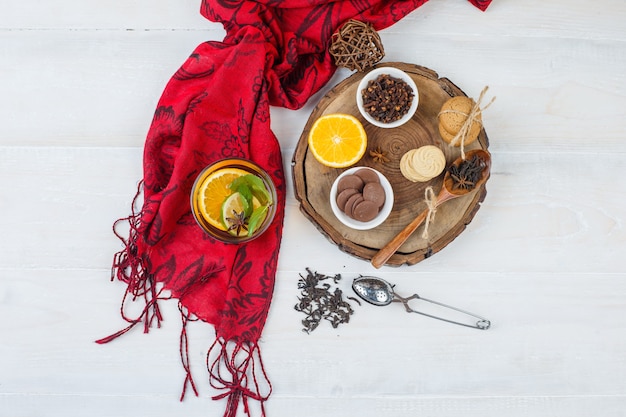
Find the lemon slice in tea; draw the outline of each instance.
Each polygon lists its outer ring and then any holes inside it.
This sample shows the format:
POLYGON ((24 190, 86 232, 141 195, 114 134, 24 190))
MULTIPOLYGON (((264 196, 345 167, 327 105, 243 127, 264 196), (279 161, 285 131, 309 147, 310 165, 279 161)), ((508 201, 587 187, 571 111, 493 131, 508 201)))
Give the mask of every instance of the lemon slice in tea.
POLYGON ((223 225, 229 233, 235 236, 246 236, 248 233, 248 225, 249 217, 247 214, 249 211, 249 204, 243 196, 238 192, 236 192, 231 195, 223 202, 221 210, 221 217, 223 225))

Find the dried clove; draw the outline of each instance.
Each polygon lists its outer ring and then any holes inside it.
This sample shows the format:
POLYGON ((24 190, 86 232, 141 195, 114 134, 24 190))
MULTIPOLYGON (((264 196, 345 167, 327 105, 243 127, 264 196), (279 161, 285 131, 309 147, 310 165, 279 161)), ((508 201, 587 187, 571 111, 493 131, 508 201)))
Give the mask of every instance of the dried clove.
POLYGON ((375 79, 369 82, 365 89, 362 89, 363 107, 372 118, 383 123, 390 123, 401 119, 409 110, 413 101, 414 93, 409 85, 404 81, 398 78, 393 77, 388 74, 381 74, 375 79))

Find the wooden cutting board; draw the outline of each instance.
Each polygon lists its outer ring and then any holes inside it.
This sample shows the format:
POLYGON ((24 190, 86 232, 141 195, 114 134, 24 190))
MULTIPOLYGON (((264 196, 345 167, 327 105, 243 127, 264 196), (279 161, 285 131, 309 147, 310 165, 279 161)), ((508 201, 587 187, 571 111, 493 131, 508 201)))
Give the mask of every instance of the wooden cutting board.
MULTIPOLYGON (((391 129, 379 128, 368 123, 359 113, 356 103, 357 85, 365 74, 357 73, 342 81, 321 99, 309 118, 297 145, 292 161, 292 172, 296 198, 299 202, 301 210, 327 238, 348 254, 367 260, 371 258, 426 207, 424 200, 425 189, 431 185, 438 194, 443 182, 443 174, 427 183, 413 183, 402 176, 399 165, 402 155, 411 149, 430 144, 438 146, 444 153, 448 165, 461 155, 459 148, 450 146, 442 140, 438 132, 438 114, 444 102, 454 96, 466 94, 447 78, 439 78, 436 72, 421 66, 403 63, 384 63, 375 67, 393 66, 406 72, 414 79, 419 91, 419 105, 415 116, 403 126, 391 129), (371 167, 379 171, 388 178, 392 185, 395 199, 392 212, 385 222, 376 228, 365 231, 354 230, 340 223, 332 212, 329 201, 329 194, 333 182, 345 169, 329 168, 319 163, 308 149, 308 132, 315 121, 324 114, 345 113, 353 115, 362 122, 368 136, 368 145, 366 153, 356 165, 371 167), (369 154, 369 150, 382 149, 389 161, 383 163, 375 161, 369 154)), ((385 265, 415 264, 439 251, 456 238, 474 217, 486 195, 486 184, 464 197, 449 201, 438 208, 434 222, 430 224, 428 240, 422 238, 423 224, 388 261, 385 265)), ((488 136, 483 128, 478 139, 465 149, 488 149, 488 136)))

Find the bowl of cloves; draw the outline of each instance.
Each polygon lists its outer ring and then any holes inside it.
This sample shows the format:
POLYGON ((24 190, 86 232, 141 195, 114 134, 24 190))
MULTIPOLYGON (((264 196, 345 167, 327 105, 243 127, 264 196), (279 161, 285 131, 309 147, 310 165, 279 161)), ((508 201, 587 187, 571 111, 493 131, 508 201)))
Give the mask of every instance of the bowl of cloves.
POLYGON ((356 94, 356 99, 358 108, 363 117, 370 123, 380 128, 394 128, 402 125, 412 118, 418 108, 419 96, 417 86, 409 74, 397 68, 391 67, 380 67, 368 72, 359 83, 356 94))

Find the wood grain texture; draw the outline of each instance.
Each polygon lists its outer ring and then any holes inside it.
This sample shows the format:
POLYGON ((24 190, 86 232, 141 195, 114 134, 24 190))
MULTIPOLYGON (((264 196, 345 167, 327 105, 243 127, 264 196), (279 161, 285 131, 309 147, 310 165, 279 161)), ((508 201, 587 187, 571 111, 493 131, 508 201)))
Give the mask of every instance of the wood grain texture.
MULTIPOLYGON (((367 262, 340 251, 300 211, 289 174, 283 242, 274 297, 261 343, 265 365, 275 391, 267 405, 268 417, 318 416, 551 417, 623 416, 626 409, 626 185, 621 174, 626 168, 626 4, 620 0, 589 2, 496 0, 484 14, 461 0, 431 1, 381 34, 388 62, 410 62, 434 69, 473 97, 487 84, 497 99, 484 115, 493 161, 487 196, 468 228, 441 252, 413 266, 375 269, 367 262), (475 312, 492 320, 493 327, 483 333, 405 313, 401 306, 357 306, 351 322, 336 329, 324 325, 309 335, 301 331, 301 315, 293 309, 299 294, 296 282, 305 267, 344 277, 339 286, 349 295, 352 277, 375 274, 394 284, 400 293, 414 293, 475 312)), ((121 246, 110 230, 113 220, 126 215, 140 176, 143 141, 157 100, 170 76, 201 41, 222 39, 223 29, 201 18, 197 0, 131 0, 102 3, 55 0, 47 2, 2 2, 0 17, 0 276, 0 416, 215 416, 224 412, 206 378, 205 354, 214 332, 200 323, 190 325, 190 362, 201 396, 178 401, 184 378, 178 348, 181 323, 176 303, 163 303, 164 325, 146 335, 135 330, 106 347, 92 342, 124 326, 118 315, 122 286, 108 281, 112 255, 121 246)), ((343 69, 298 112, 272 108, 272 127, 281 144, 285 169, 289 172, 299 137, 319 100, 352 73, 343 69)))
MULTIPOLYGON (((324 234, 342 250, 361 259, 369 260, 421 212, 427 207, 424 199, 426 187, 433 187, 438 193, 443 183, 443 174, 427 182, 415 183, 408 180, 400 172, 400 159, 407 151, 427 145, 437 146, 445 154, 447 167, 461 155, 460 148, 447 145, 438 134, 438 114, 443 104, 452 97, 466 94, 448 79, 439 77, 435 71, 417 65, 404 63, 384 63, 379 68, 390 67, 401 69, 411 76, 419 91, 419 104, 415 115, 405 124, 393 129, 382 129, 367 123, 359 112, 356 102, 357 87, 364 74, 357 73, 338 84, 321 99, 311 114, 301 134, 292 159, 292 168, 296 199, 300 202, 302 211, 318 228, 324 234), (329 200, 330 190, 334 180, 345 170, 326 167, 315 160, 308 147, 308 134, 313 124, 319 117, 335 113, 349 114, 358 118, 364 126, 367 136, 367 152, 355 166, 370 167, 379 171, 390 181, 394 192, 394 205, 390 216, 378 227, 365 231, 356 230, 343 225, 332 213, 329 200), (385 163, 376 162, 369 154, 370 150, 382 150, 388 159, 385 163)), ((482 186, 466 197, 450 203, 438 210, 437 220, 429 228, 430 239, 423 239, 420 234, 415 234, 405 241, 393 256, 382 263, 392 266, 417 263, 441 250, 462 232, 475 215, 486 194, 486 187, 482 186)), ((481 149, 486 150, 488 146, 488 136, 483 128, 477 141, 468 146, 467 150, 481 149)))

